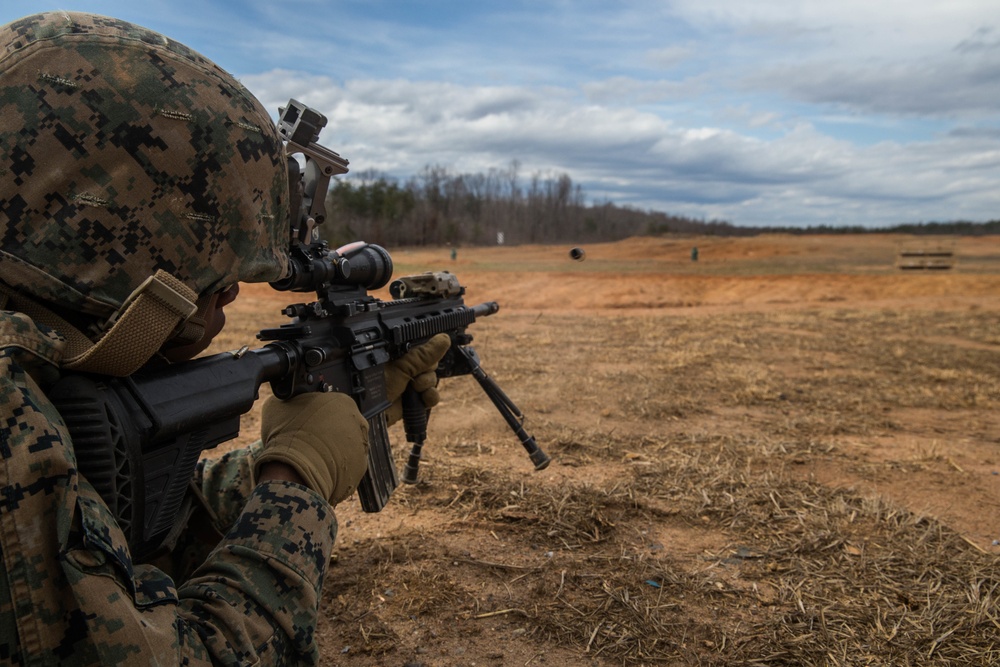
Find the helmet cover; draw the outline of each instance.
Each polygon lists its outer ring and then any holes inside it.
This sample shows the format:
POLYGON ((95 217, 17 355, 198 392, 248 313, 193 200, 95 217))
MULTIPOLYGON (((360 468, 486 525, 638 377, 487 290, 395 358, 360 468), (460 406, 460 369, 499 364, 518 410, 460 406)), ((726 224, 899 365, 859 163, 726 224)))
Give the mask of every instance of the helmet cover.
POLYGON ((153 31, 116 19, 74 12, 51 12, 26 17, 0 27, 0 279, 19 291, 73 311, 102 318, 110 317, 142 282, 161 268, 202 296, 237 282, 275 281, 288 270, 288 189, 286 156, 274 123, 260 103, 235 79, 205 57, 153 31))

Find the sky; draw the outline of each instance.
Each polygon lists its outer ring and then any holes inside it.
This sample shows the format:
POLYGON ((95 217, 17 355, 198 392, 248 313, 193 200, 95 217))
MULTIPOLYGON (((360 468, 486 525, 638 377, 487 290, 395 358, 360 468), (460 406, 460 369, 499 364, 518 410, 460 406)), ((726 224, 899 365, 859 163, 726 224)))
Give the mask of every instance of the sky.
POLYGON ((748 226, 886 226, 904 222, 1000 220, 1000 2, 996 0, 577 0, 509 0, 505 2, 344 0, 90 0, 63 0, 51 7, 34 0, 2 0, 0 24, 45 9, 77 10, 118 17, 154 29, 204 54, 241 80, 273 113, 292 96, 322 112, 329 120, 320 142, 349 159, 353 174, 376 173, 403 181, 434 165, 455 173, 483 173, 515 167, 522 180, 568 174, 594 205, 605 202, 748 226))

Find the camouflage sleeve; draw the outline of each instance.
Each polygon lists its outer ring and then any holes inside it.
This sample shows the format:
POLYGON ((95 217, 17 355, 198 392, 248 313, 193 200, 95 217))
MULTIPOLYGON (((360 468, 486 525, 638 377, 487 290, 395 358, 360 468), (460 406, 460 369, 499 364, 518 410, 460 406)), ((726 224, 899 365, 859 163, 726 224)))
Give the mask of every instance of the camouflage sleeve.
POLYGON ((336 523, 332 508, 318 495, 298 485, 285 482, 269 482, 255 487, 248 502, 225 538, 194 576, 179 588, 183 640, 205 645, 214 660, 259 660, 261 664, 271 664, 288 656, 295 656, 306 665, 319 661, 314 639, 320 593, 336 533, 336 523), (201 628, 210 628, 214 632, 204 633, 201 628))
POLYGON ((195 481, 201 491, 203 499, 214 519, 219 530, 224 533, 235 523, 249 497, 255 482, 252 471, 254 460, 264 445, 259 440, 245 447, 230 451, 217 458, 202 459, 199 463, 195 481))
POLYGON ((314 665, 319 661, 314 639, 320 594, 337 527, 332 509, 321 496, 302 486, 285 482, 269 482, 256 487, 231 530, 191 578, 175 587, 173 580, 151 565, 132 563, 123 544, 123 536, 101 501, 80 495, 80 533, 67 549, 65 572, 75 605, 65 610, 67 617, 82 619, 81 647, 97 653, 100 664, 175 663, 194 666, 215 664, 314 665))
POLYGON ((173 534, 163 549, 150 561, 177 581, 186 580, 200 566, 237 520, 248 500, 255 485, 252 471, 254 458, 263 445, 259 441, 253 445, 228 452, 219 457, 203 459, 198 463, 185 506, 179 516, 184 529, 173 534))

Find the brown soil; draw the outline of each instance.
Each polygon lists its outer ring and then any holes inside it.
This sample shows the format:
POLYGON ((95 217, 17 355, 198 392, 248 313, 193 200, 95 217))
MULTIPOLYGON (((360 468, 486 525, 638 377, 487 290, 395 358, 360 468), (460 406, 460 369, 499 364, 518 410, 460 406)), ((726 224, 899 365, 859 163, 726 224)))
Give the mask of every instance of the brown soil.
MULTIPOLYGON (((585 247, 586 259, 573 262, 568 247, 460 248, 454 262, 448 249, 394 251, 396 275, 443 269, 455 272, 467 288, 467 304, 497 300, 502 310, 471 327, 484 367, 522 408, 528 430, 554 460, 547 470, 535 472, 516 439, 470 377, 443 382, 443 404, 432 414, 421 484, 399 488, 386 510, 369 516, 351 500, 338 508, 341 535, 325 589, 319 644, 329 665, 891 664, 999 664, 1000 514, 1000 238, 948 238, 955 265, 946 271, 897 269, 898 252, 927 242, 894 236, 771 236, 745 239, 659 238, 585 247)), ((230 324, 218 350, 252 343, 256 328, 278 322, 289 295, 249 285, 230 309, 230 324)), ((255 412, 242 423, 247 438, 256 432, 255 412)))

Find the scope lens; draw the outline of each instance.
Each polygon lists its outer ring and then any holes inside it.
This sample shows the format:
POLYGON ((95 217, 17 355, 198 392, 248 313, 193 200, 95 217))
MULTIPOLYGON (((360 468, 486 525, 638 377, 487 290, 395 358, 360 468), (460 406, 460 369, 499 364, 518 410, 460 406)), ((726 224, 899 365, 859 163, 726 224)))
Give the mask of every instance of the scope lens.
POLYGON ((350 265, 350 283, 363 286, 369 290, 381 288, 390 281, 393 270, 392 259, 388 252, 380 246, 363 242, 356 242, 340 248, 336 251, 339 256, 348 260, 350 265))

